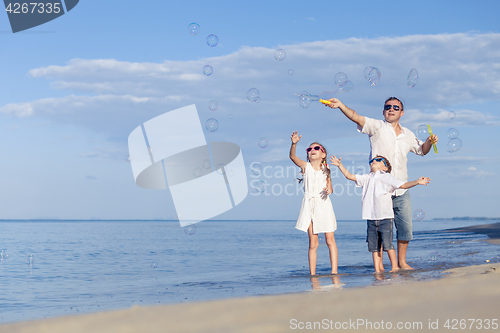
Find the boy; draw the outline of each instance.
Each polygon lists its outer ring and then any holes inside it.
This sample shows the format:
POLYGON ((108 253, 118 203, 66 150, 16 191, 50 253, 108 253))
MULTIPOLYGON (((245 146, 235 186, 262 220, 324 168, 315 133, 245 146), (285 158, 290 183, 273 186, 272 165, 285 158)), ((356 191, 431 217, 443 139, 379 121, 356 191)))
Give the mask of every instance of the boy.
POLYGON ((362 197, 362 218, 367 220, 367 234, 368 250, 372 253, 375 270, 376 273, 384 271, 382 250, 387 252, 392 266, 391 273, 399 270, 396 254, 392 242, 393 239, 392 226, 394 215, 391 195, 397 189, 408 189, 417 185, 426 185, 430 182, 430 178, 423 177, 411 182, 404 182, 396 178, 390 174, 392 168, 388 160, 382 156, 378 155, 369 161, 371 173, 362 175, 353 175, 341 164, 341 158, 337 159, 334 155, 330 157, 331 164, 337 166, 346 178, 356 182, 356 186, 363 188, 362 197))

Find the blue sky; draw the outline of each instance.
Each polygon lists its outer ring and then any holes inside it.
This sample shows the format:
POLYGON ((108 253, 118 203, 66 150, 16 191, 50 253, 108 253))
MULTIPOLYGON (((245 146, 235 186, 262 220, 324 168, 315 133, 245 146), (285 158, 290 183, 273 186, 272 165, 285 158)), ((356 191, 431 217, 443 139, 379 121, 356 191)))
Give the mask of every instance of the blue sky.
MULTIPOLYGON (((425 157, 409 156, 409 175, 412 180, 420 176, 432 177, 431 185, 411 189, 413 209, 424 209, 427 218, 459 216, 499 216, 498 201, 500 151, 498 133, 500 122, 500 24, 495 16, 500 10, 498 1, 429 1, 411 2, 389 1, 281 1, 276 2, 176 1, 111 1, 82 0, 72 11, 51 22, 13 35, 6 14, 0 17, 0 38, 2 42, 0 90, 0 152, 2 219, 56 218, 65 219, 173 219, 176 214, 169 191, 142 189, 135 185, 130 165, 125 162, 128 134, 142 123, 165 112, 195 103, 202 123, 209 118, 218 118, 221 127, 214 133, 205 132, 207 141, 235 142, 241 147, 250 182, 264 179, 268 185, 266 193, 260 195, 251 187, 247 199, 235 208, 221 215, 216 219, 296 219, 303 196, 296 192, 295 170, 288 156, 290 132, 297 130, 303 136, 298 149, 300 154, 313 140, 324 143, 330 154, 343 157, 344 164, 353 169, 366 166, 369 144, 365 136, 356 132, 355 126, 338 112, 313 103, 308 109, 301 109, 294 94, 306 90, 315 94, 335 88, 333 77, 338 72, 344 72, 354 84, 354 90, 337 96, 361 115, 381 118, 383 100, 394 95, 403 98, 406 104, 402 124, 414 131, 419 125, 429 123, 440 138, 437 155, 432 152, 425 157), (454 154, 445 149, 448 128, 456 128, 464 146, 454 154), (366 66, 376 66, 381 72, 380 84, 371 87, 362 75, 366 66), (406 86, 406 78, 412 67, 419 71, 419 82, 413 89, 406 86), (253 87, 260 89, 261 103, 251 103, 246 98, 246 91, 253 87), (220 43, 215 47, 208 47, 204 39, 210 34, 217 34, 220 43), (250 164, 259 162, 267 172, 257 176, 251 172, 250 164), (186 29, 191 22, 199 23, 200 35, 191 36, 186 29), (282 61, 274 60, 274 50, 283 48, 288 56, 282 61), (203 76, 202 69, 208 63, 215 69, 210 77, 203 76), (220 107, 211 112, 207 106, 209 100, 217 100, 220 107), (259 137, 266 137, 270 144, 265 148, 258 148, 259 137), (456 119, 447 118, 450 111, 456 112, 456 119)), ((330 196, 338 219, 360 219, 360 198, 344 177, 333 175, 337 193, 330 196)))

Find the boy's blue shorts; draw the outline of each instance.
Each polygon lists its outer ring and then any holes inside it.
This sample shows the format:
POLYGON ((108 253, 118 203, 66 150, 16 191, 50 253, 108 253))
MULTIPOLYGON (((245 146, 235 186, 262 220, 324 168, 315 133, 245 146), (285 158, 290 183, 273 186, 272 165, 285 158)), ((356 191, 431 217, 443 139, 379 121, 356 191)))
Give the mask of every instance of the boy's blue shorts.
POLYGON ((381 220, 367 220, 367 232, 368 252, 379 252, 383 244, 383 251, 388 251, 394 249, 392 242, 393 242, 393 219, 385 219, 381 220))

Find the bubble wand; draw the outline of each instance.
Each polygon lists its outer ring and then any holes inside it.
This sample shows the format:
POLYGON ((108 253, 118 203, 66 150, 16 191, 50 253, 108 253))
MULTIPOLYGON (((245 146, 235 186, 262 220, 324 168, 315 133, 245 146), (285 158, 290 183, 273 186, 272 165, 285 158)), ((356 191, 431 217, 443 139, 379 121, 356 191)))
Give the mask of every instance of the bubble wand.
POLYGON ((344 84, 339 86, 335 89, 331 91, 326 91, 318 95, 312 95, 305 91, 300 94, 294 94, 299 97, 299 105, 303 108, 308 108, 311 101, 318 101, 324 104, 330 104, 331 102, 327 100, 332 98, 339 93, 351 91, 354 87, 352 81, 346 81, 344 84))
MULTIPOLYGON (((428 127, 429 136, 432 137, 433 134, 432 133, 431 127, 428 123, 427 127, 428 127)), ((438 152, 437 148, 435 144, 432 140, 431 138, 431 140, 432 144, 436 155, 438 152)))

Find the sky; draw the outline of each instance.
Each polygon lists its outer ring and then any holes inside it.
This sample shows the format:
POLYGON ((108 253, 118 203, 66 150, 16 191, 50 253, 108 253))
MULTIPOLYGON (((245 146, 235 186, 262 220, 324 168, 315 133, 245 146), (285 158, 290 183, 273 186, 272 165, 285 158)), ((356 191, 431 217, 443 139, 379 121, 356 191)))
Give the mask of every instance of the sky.
MULTIPOLYGON (((336 95, 348 106, 363 116, 381 119, 384 99, 395 95, 405 102, 405 112, 400 124, 415 132, 419 125, 430 124, 439 138, 437 155, 432 151, 424 157, 409 154, 408 167, 410 180, 423 176, 432 178, 431 184, 410 189, 413 210, 423 209, 426 220, 459 216, 499 217, 498 200, 500 151, 498 133, 500 122, 500 24, 496 16, 500 9, 499 1, 310 1, 254 1, 250 2, 204 1, 114 1, 82 0, 72 11, 46 24, 13 34, 6 13, 0 16, 1 63, 0 90, 0 149, 1 219, 175 219, 176 212, 169 190, 147 190, 135 185, 130 163, 126 162, 128 136, 137 126, 161 114, 192 104, 196 106, 202 124, 212 117, 219 121, 218 131, 204 133, 208 142, 231 142, 240 145, 247 172, 249 193, 246 199, 234 208, 213 218, 225 220, 292 220, 297 218, 303 196, 296 178, 298 170, 288 158, 291 132, 298 131, 302 138, 297 148, 299 158, 306 159, 305 150, 313 140, 324 144, 329 153, 342 158, 348 170, 368 170, 369 140, 338 110, 333 110, 313 101, 308 109, 301 108, 294 93, 305 91, 315 94, 336 89, 335 74, 342 71, 354 85, 354 90, 336 95), (458 131, 463 147, 452 154, 446 148, 450 127, 458 131), (378 68, 381 74, 379 83, 371 86, 362 73, 368 65, 378 68), (407 76, 413 68, 418 69, 419 81, 412 89, 407 84, 407 76), (261 99, 259 103, 250 102, 245 96, 250 88, 258 88, 261 99), (207 46, 206 39, 209 34, 218 35, 219 43, 214 47, 207 46), (187 31, 191 22, 199 23, 200 33, 194 36, 187 31), (286 51, 286 58, 279 62, 273 55, 278 48, 286 51), (253 185, 262 180, 267 184, 265 192, 257 192, 253 185), (212 112, 207 106, 210 100, 217 100, 218 109, 212 112), (213 75, 202 74, 205 65, 213 66, 213 75), (269 144, 263 149, 257 144, 263 136, 269 144), (255 163, 262 165, 263 173, 254 170, 255 163)), ((338 220, 361 219, 361 191, 332 168, 333 193, 330 197, 338 220)))

